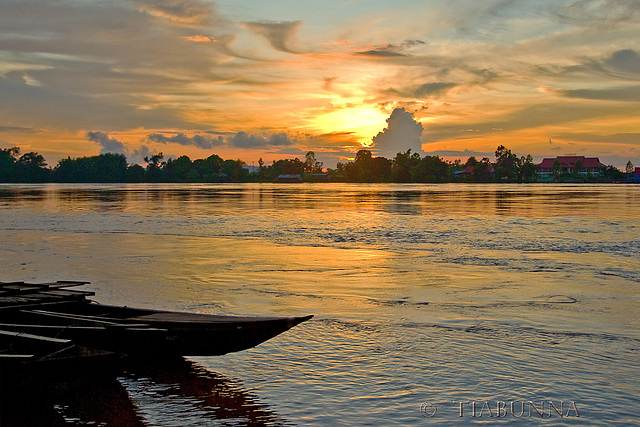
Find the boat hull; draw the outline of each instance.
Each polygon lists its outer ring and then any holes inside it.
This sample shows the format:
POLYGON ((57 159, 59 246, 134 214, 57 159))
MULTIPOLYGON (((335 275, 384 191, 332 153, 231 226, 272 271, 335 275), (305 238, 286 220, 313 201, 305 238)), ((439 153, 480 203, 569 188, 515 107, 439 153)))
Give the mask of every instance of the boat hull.
POLYGON ((109 306, 91 303, 81 304, 74 303, 53 308, 22 310, 11 317, 11 323, 2 323, 1 329, 71 341, 80 346, 131 355, 182 356, 192 356, 219 355, 248 349, 264 342, 313 317, 254 317, 224 316, 190 313, 137 309, 125 307, 109 306))
POLYGON ((0 282, 0 364, 4 365, 24 362, 102 358, 106 355, 149 355, 155 357, 220 355, 250 348, 270 339, 307 320, 313 316, 293 317, 252 317, 228 316, 154 310, 102 305, 87 299, 94 292, 67 289, 89 283, 77 281, 59 281, 48 283, 0 282))

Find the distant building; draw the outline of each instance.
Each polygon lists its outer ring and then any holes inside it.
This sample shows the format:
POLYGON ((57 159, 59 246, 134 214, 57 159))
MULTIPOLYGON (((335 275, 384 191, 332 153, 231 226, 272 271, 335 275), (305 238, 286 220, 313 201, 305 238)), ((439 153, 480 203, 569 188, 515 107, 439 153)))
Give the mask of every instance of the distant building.
MULTIPOLYGON (((454 177, 459 178, 465 176, 473 176, 474 174, 474 166, 467 166, 464 170, 460 171, 455 171, 454 173, 454 177)), ((493 175, 495 172, 493 165, 489 164, 486 170, 486 171, 489 175, 493 175)))
POLYGON ((576 173, 587 176, 587 175, 598 176, 606 169, 606 165, 600 162, 598 157, 572 156, 560 156, 555 158, 544 158, 542 162, 538 165, 538 175, 541 181, 550 181, 554 179, 554 166, 558 161, 558 168, 557 172, 560 174, 571 174, 576 173), (579 170, 575 169, 578 164, 579 170))
POLYGON ((275 182, 282 183, 299 183, 303 181, 300 174, 281 174, 276 178, 275 182))
POLYGON ((311 181, 316 182, 326 182, 330 181, 330 175, 327 173, 311 173, 310 176, 311 181))
POLYGON ((636 167, 634 171, 633 178, 633 182, 638 183, 640 183, 640 167, 636 167))

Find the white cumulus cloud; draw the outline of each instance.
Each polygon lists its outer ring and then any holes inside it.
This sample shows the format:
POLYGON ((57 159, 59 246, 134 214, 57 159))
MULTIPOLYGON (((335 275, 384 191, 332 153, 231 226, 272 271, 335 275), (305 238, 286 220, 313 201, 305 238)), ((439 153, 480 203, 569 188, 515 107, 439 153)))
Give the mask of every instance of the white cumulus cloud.
POLYGON ((372 151, 375 155, 393 159, 398 152, 406 152, 409 148, 413 153, 417 152, 423 155, 421 144, 421 137, 423 130, 422 124, 416 121, 413 114, 407 111, 403 108, 396 108, 387 120, 388 126, 382 131, 373 137, 373 147, 372 151))

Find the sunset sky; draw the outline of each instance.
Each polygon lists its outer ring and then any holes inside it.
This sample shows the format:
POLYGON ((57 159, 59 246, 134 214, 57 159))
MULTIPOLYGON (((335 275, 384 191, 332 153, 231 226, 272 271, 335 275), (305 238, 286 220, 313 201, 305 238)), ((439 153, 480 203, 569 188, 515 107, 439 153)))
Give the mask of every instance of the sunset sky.
POLYGON ((362 146, 388 158, 407 149, 448 159, 490 156, 501 143, 519 155, 532 154, 535 159, 571 154, 601 157, 602 162, 623 168, 628 160, 640 167, 640 0, 477 0, 353 0, 310 2, 287 0, 0 0, 0 148, 19 146, 23 152, 39 151, 53 167, 60 158, 88 156, 106 152, 124 153, 132 164, 155 152, 197 159, 214 154, 251 163, 303 156, 310 149, 328 167, 352 157, 362 146))

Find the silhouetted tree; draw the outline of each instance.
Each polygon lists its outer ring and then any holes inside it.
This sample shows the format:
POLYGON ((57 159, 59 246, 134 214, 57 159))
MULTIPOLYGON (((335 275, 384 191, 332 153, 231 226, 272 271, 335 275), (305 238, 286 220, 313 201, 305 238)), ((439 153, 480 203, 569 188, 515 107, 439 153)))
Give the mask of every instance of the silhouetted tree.
POLYGON ((484 157, 481 161, 475 163, 473 170, 473 181, 478 182, 488 182, 492 181, 493 177, 493 167, 488 157, 484 157))
POLYGON ((392 165, 392 161, 384 157, 380 156, 378 157, 373 157, 371 161, 370 171, 373 182, 391 182, 392 165))
POLYGON ((515 181, 518 174, 519 164, 519 158, 508 149, 502 145, 499 145, 495 152, 496 161, 495 166, 495 175, 496 179, 503 181, 511 182, 515 181))
POLYGON ((236 182, 241 182, 245 181, 248 175, 248 171, 243 168, 244 162, 240 160, 225 160, 222 165, 222 172, 226 178, 224 178, 225 181, 236 182))
POLYGON ((554 177, 554 180, 557 181, 560 179, 561 173, 561 165, 558 159, 556 158, 552 166, 552 173, 554 177))
POLYGON ((419 180, 416 182, 421 182, 438 183, 447 182, 449 178, 449 164, 443 160, 438 156, 426 156, 422 159, 419 180))
POLYGON ((13 147, 6 149, 0 149, 0 182, 12 182, 35 183, 50 181, 50 171, 43 156, 35 152, 28 152, 19 157, 21 150, 17 147, 13 147))
POLYGON ((478 161, 475 156, 470 156, 467 160, 464 166, 465 166, 465 168, 470 166, 473 167, 478 163, 478 161))
POLYGON ((634 174, 635 170, 633 163, 630 161, 628 161, 626 165, 625 171, 628 175, 632 176, 634 174))
POLYGON ((382 182, 389 179, 391 170, 391 163, 388 159, 381 157, 374 158, 370 150, 362 149, 357 152, 354 162, 350 164, 352 167, 346 169, 347 174, 354 182, 382 182))
POLYGON ((144 182, 145 178, 145 169, 141 166, 137 164, 133 164, 135 165, 131 165, 127 168, 125 181, 132 183, 139 183, 144 182))
POLYGON ((16 182, 18 178, 18 173, 16 165, 20 150, 17 146, 5 149, 0 149, 0 182, 16 182))
POLYGON ((150 158, 145 156, 144 160, 147 164, 146 171, 146 180, 149 182, 159 182, 161 177, 161 173, 162 169, 166 163, 163 162, 164 156, 162 152, 161 152, 154 155, 150 158))
POLYGON ((575 163, 572 172, 572 176, 576 179, 583 179, 584 177, 581 173, 581 172, 583 168, 583 164, 582 162, 579 158, 575 163))
POLYGON ((310 151, 305 154, 304 170, 309 173, 322 172, 323 163, 318 161, 317 160, 314 151, 310 151))
MULTIPOLYGON (((251 181, 272 182, 281 174, 301 174, 322 170, 322 163, 317 161, 314 152, 308 151, 304 162, 297 158, 274 160, 271 166, 265 168, 263 159, 259 160, 260 170, 256 173, 247 172, 241 160, 225 160, 214 154, 205 159, 191 160, 187 155, 165 161, 162 152, 145 159, 147 166, 133 165, 128 166, 125 155, 110 153, 73 159, 68 157, 59 161, 55 168, 48 168, 44 157, 33 151, 20 156, 19 148, 13 147, 0 150, 0 182, 95 182, 99 183, 122 182, 246 182, 251 181)), ((518 157, 501 144, 496 151, 496 164, 492 164, 486 157, 479 161, 471 155, 463 166, 459 160, 451 164, 436 156, 424 156, 409 151, 397 153, 393 161, 383 157, 374 157, 368 149, 360 149, 352 162, 338 162, 336 169, 328 169, 328 173, 335 179, 354 182, 447 182, 453 176, 453 172, 471 168, 472 173, 463 179, 477 182, 508 181, 528 182, 535 181, 537 168, 531 155, 518 157)), ((624 173, 610 165, 595 176, 579 174, 583 164, 579 161, 575 164, 572 175, 586 181, 619 181, 624 179, 624 173)), ((556 158, 552 169, 556 180, 562 179, 562 166, 556 158)), ((634 172, 633 164, 629 161, 625 170, 629 175, 634 172)))
POLYGON ((270 168, 270 176, 271 180, 275 180, 279 175, 284 174, 302 174, 304 170, 305 166, 303 162, 296 158, 291 159, 285 159, 274 161, 270 168))
POLYGON ((601 180, 602 178, 606 181, 623 181, 624 179, 624 173, 615 167, 610 165, 606 167, 602 174, 601 180))
POLYGON ((60 160, 53 172, 54 180, 60 182, 77 182, 110 183, 125 182, 127 179, 127 168, 126 157, 122 154, 106 153, 95 156, 85 157, 74 159, 69 158, 60 160))
POLYGON ((411 171, 416 163, 414 158, 412 158, 411 149, 410 149, 405 152, 401 152, 397 153, 393 161, 391 175, 393 183, 394 182, 400 183, 405 182, 411 182, 411 171))
POLYGON ((184 155, 174 159, 169 159, 166 163, 163 169, 163 180, 166 182, 181 182, 179 183, 198 181, 198 173, 194 170, 195 174, 191 174, 192 170, 192 163, 189 157, 184 155))
POLYGON ((217 155, 213 154, 205 159, 199 160, 194 161, 194 168, 197 170, 201 180, 204 182, 222 182, 222 177, 221 173, 222 171, 222 166, 224 162, 222 158, 217 155))
POLYGON ((519 181, 530 182, 535 181, 536 177, 537 165, 533 162, 533 158, 530 154, 525 157, 521 157, 520 162, 519 181))

